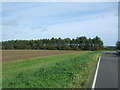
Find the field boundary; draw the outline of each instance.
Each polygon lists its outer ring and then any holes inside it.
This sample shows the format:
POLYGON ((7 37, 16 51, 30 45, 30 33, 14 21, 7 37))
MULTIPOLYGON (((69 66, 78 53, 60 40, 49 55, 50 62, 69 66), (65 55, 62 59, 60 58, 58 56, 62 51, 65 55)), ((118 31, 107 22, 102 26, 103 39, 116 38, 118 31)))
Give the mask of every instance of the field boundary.
POLYGON ((101 56, 100 54, 98 61, 97 66, 94 77, 93 81, 92 88, 91 90, 94 90, 97 78, 99 68, 100 64, 101 56))

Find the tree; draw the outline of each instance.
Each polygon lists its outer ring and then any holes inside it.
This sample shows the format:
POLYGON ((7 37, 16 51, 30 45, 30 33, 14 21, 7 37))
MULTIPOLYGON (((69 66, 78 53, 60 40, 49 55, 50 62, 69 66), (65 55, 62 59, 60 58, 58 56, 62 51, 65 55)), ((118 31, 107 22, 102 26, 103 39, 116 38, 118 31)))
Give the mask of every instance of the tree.
MULTIPOLYGON (((65 38, 63 39, 59 37, 60 38, 53 38, 53 37, 50 39, 46 39, 30 40, 17 40, 3 41, 2 44, 2 49, 36 49, 51 50, 101 50, 103 47, 103 42, 97 35, 96 37, 92 39, 90 38, 88 39, 84 36, 80 37, 78 37, 75 39, 65 38)), ((117 46, 119 46, 118 43, 117 46)))
POLYGON ((82 51, 83 50, 85 49, 85 45, 87 40, 88 39, 84 36, 80 37, 79 38, 79 47, 82 51))
POLYGON ((99 50, 103 49, 103 42, 97 35, 94 39, 93 37, 93 50, 99 50))
POLYGON ((116 45, 116 49, 119 50, 120 50, 120 41, 117 41, 116 45))

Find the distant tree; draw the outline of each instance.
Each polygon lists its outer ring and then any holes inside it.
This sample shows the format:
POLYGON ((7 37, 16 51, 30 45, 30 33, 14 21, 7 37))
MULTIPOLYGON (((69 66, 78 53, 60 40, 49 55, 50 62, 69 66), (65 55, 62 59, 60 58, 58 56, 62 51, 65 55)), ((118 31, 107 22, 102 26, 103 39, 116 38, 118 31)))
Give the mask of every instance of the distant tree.
POLYGON ((99 50, 103 48, 103 42, 100 38, 96 36, 96 37, 92 39, 90 38, 88 39, 84 36, 80 37, 78 37, 75 39, 65 38, 63 39, 59 37, 60 38, 56 38, 52 37, 51 39, 46 39, 30 40, 17 40, 3 41, 2 44, 2 49, 39 49, 43 50, 41 49, 46 50, 99 50))
POLYGON ((84 48, 84 50, 91 50, 90 40, 88 39, 87 38, 84 48))
POLYGON ((93 50, 99 50, 103 49, 103 42, 97 35, 94 39, 93 37, 93 50))
POLYGON ((120 42, 119 40, 116 44, 116 49, 119 50, 120 50, 120 42))
POLYGON ((86 49, 85 48, 85 46, 87 39, 84 35, 83 37, 79 37, 79 48, 82 50, 86 49))

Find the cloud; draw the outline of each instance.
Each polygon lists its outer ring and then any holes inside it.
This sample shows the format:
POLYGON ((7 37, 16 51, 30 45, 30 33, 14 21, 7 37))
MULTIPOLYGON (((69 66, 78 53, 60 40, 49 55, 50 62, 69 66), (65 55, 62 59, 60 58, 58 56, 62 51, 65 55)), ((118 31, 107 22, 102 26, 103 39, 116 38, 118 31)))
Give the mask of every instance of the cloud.
POLYGON ((17 20, 10 20, 12 21, 7 21, 2 23, 2 25, 13 26, 18 26, 19 24, 17 20))
POLYGON ((19 26, 20 25, 19 21, 21 17, 22 16, 17 16, 16 18, 9 20, 4 20, 4 17, 3 20, 2 25, 5 26, 19 26))
POLYGON ((2 3, 4 4, 3 8, 3 12, 4 30, 5 33, 11 33, 9 38, 5 39, 38 39, 43 38, 60 37, 64 38, 65 37, 75 38, 79 36, 83 36, 84 35, 92 38, 93 37, 97 35, 101 37, 105 42, 105 45, 114 45, 114 43, 116 40, 117 34, 116 36, 117 30, 116 32, 117 28, 117 18, 116 20, 117 14, 117 3, 91 3, 93 2, 87 3, 75 2, 69 3, 71 2, 63 3, 52 3, 48 2, 44 3, 44 2, 39 3, 35 3, 31 2, 33 3, 2 3), (19 33, 21 32, 16 32, 16 30, 19 31, 24 31, 24 33, 20 34, 19 33), (19 15, 23 17, 21 18, 15 18, 16 16, 20 16, 19 15), (111 40, 108 39, 112 36, 111 40), (11 26, 13 27, 8 27, 11 26))
POLYGON ((106 46, 107 45, 115 45, 116 40, 117 41, 118 34, 117 19, 118 21, 117 16, 114 15, 114 12, 106 12, 104 13, 93 16, 94 18, 87 20, 84 21, 70 22, 62 24, 58 24, 50 26, 49 28, 49 32, 47 32, 46 36, 48 35, 52 37, 53 36, 58 37, 62 37, 64 38, 69 37, 73 38, 81 36, 85 36, 90 37, 92 38, 96 36, 100 36, 103 40, 106 46))
POLYGON ((19 37, 21 38, 25 36, 23 35, 27 32, 25 32, 21 30, 22 31, 17 31, 13 33, 11 32, 7 33, 9 32, 3 32, 2 34, 2 38, 3 42, 5 40, 12 40, 16 39, 16 37, 20 38, 19 37))
POLYGON ((35 30, 42 29, 42 27, 31 27, 32 30, 35 30))
POLYGON ((40 30, 38 31, 44 32, 48 31, 48 27, 44 27, 38 26, 36 27, 31 27, 31 30, 40 30))
POLYGON ((68 2, 70 3, 53 3, 47 2, 49 3, 3 3, 3 17, 6 16, 5 18, 9 17, 7 18, 13 17, 17 15, 22 15, 23 17, 23 23, 25 23, 29 24, 31 19, 31 21, 37 23, 40 22, 45 22, 45 24, 49 24, 62 23, 71 21, 71 17, 73 21, 73 18, 79 18, 79 17, 83 18, 89 15, 91 15, 97 13, 105 12, 111 10, 111 6, 112 7, 115 5, 111 3, 75 3, 77 2, 72 3, 68 2), (54 8, 55 7, 57 8, 54 8))

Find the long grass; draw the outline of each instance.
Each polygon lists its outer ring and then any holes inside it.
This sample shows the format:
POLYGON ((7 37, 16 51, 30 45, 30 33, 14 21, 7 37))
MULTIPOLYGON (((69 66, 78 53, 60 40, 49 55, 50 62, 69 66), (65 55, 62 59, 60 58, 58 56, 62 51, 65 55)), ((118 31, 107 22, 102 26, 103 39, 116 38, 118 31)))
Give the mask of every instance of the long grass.
POLYGON ((92 73, 97 60, 98 56, 100 52, 96 51, 87 51, 85 52, 69 53, 61 55, 56 55, 39 58, 35 58, 23 60, 10 62, 4 62, 3 65, 3 88, 75 88, 84 88, 88 87, 88 84, 91 77, 91 73, 92 73))

